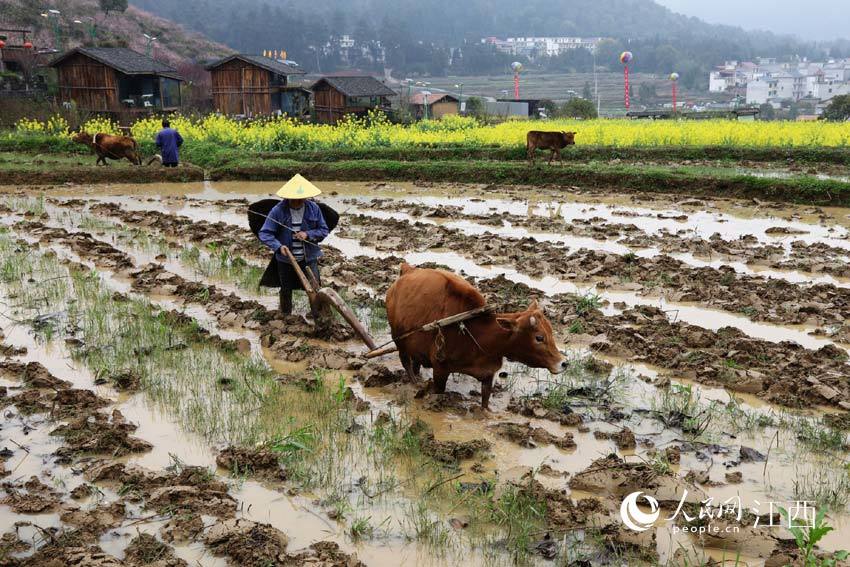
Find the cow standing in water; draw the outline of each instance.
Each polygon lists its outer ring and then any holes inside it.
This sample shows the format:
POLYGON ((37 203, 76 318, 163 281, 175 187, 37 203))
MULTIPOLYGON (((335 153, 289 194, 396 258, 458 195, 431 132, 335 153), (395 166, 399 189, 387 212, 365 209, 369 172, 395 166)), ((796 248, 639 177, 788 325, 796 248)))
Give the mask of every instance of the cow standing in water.
POLYGON ((100 133, 93 135, 86 132, 79 132, 72 137, 72 141, 89 146, 93 149, 98 157, 96 165, 100 164, 107 165, 106 158, 117 160, 126 159, 135 165, 142 165, 141 157, 136 140, 130 137, 100 133))
POLYGON ((415 268, 405 263, 401 267, 401 275, 387 292, 386 301, 388 321, 399 352, 401 361, 411 379, 418 378, 421 366, 433 368, 433 392, 445 393, 448 376, 455 372, 469 375, 482 382, 482 407, 487 410, 495 373, 502 367, 505 358, 537 368, 546 368, 552 373, 560 373, 567 368, 566 358, 556 348, 551 325, 535 300, 525 311, 510 313, 485 313, 458 324, 442 328, 440 337, 438 331, 419 331, 401 339, 402 335, 434 321, 484 306, 486 301, 479 291, 464 279, 450 272, 440 270, 415 268))
POLYGON ((529 161, 533 166, 535 159, 535 152, 538 148, 543 149, 551 149, 551 154, 548 163, 551 165, 553 159, 557 154, 558 160, 562 162, 560 150, 570 145, 575 145, 575 136, 576 132, 569 132, 561 131, 557 132, 541 131, 529 131, 527 134, 527 156, 529 161))

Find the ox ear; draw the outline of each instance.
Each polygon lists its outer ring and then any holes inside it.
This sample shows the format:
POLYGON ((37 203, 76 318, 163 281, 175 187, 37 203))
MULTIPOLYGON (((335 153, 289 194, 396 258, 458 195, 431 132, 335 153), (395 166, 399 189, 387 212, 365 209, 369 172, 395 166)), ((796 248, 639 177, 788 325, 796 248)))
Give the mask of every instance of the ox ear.
POLYGON ((498 317, 496 320, 500 327, 505 330, 511 332, 515 332, 517 328, 517 322, 515 319, 502 317, 498 317))

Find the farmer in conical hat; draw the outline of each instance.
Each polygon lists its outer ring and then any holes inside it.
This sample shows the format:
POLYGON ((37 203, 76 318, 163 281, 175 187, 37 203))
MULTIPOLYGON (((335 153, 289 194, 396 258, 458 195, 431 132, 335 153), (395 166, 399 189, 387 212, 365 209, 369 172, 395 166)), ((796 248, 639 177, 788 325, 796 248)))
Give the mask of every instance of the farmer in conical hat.
POLYGON ((320 281, 318 260, 323 254, 318 244, 328 235, 329 231, 319 206, 311 199, 322 192, 298 173, 291 180, 281 187, 276 194, 284 199, 272 208, 258 235, 261 241, 274 252, 281 284, 280 293, 280 309, 282 314, 292 314, 292 291, 303 287, 287 256, 280 251, 283 246, 288 247, 304 272, 308 269, 313 273, 317 281, 320 281))

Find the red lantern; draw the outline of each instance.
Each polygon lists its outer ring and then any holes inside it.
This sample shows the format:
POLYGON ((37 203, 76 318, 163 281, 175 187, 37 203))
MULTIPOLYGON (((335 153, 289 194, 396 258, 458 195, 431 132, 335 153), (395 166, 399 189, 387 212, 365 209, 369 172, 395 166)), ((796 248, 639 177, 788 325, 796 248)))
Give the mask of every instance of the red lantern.
POLYGON ((23 47, 26 49, 32 49, 33 47, 33 46, 32 42, 28 41, 26 41, 25 43, 24 41, 23 47))
POLYGON ((0 49, 1 49, 5 48, 6 44, 4 40, 2 39, 0 39, 0 49))

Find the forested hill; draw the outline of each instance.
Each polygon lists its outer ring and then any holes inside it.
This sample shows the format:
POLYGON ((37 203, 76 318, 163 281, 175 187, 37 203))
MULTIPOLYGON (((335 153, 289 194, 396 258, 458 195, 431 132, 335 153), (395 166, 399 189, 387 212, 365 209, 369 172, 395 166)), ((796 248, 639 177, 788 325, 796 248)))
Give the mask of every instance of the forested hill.
MULTIPOLYGON (((256 52, 266 49, 286 49, 289 56, 308 69, 326 71, 345 66, 335 55, 319 49, 345 33, 366 44, 379 40, 387 50, 386 66, 399 73, 444 74, 474 74, 502 72, 509 61, 480 45, 480 37, 491 36, 555 35, 604 36, 616 39, 599 57, 601 63, 616 67, 610 55, 626 47, 635 52, 634 70, 664 73, 677 70, 686 82, 705 76, 708 69, 726 59, 748 59, 759 56, 791 57, 796 56, 823 57, 823 47, 766 32, 746 31, 736 27, 714 25, 675 13, 651 0, 464 0, 345 0, 244 0, 238 3, 227 0, 131 0, 134 4, 199 31, 238 50, 256 52), (461 47, 462 58, 452 56, 456 47, 461 47)), ((581 60, 547 61, 539 64, 559 71, 584 70, 593 62, 581 60)), ((366 61, 357 61, 359 67, 367 66, 366 61)))
POLYGON ((151 50, 155 57, 176 66, 181 66, 190 62, 205 61, 232 52, 226 46, 165 18, 145 11, 136 6, 126 6, 126 2, 111 0, 100 2, 96 0, 55 0, 49 3, 37 0, 0 0, 0 27, 29 29, 34 31, 33 43, 39 48, 53 48, 57 40, 57 29, 53 27, 53 21, 40 16, 48 9, 56 9, 60 12, 55 21, 58 26, 58 39, 63 49, 94 43, 109 46, 127 46, 144 53, 148 47, 144 34, 157 38, 151 50), (104 7, 112 8, 106 13, 104 7))

